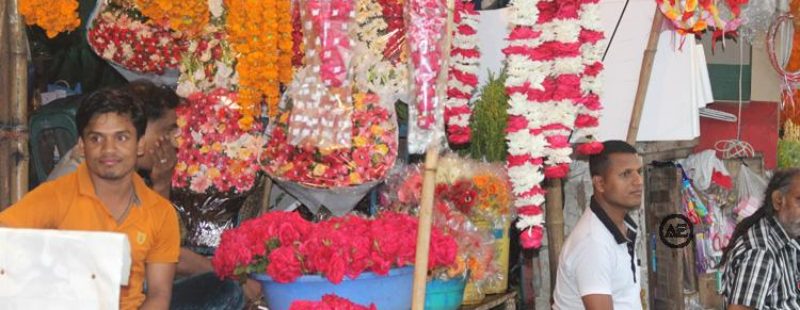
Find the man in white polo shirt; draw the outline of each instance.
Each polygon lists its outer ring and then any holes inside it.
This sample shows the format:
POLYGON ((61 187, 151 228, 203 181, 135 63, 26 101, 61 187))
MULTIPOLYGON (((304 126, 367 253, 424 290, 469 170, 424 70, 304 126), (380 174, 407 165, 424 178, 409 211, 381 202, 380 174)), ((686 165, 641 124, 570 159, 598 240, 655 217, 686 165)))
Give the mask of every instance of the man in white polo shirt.
POLYGON ((637 226, 627 212, 640 208, 643 188, 642 163, 635 148, 625 142, 613 140, 602 143, 604 148, 602 152, 590 157, 590 170, 594 191, 589 208, 585 210, 574 229, 567 239, 560 255, 556 285, 554 295, 554 309, 586 309, 590 310, 603 309, 625 310, 630 309, 642 309, 640 294, 639 260, 635 253, 637 226))

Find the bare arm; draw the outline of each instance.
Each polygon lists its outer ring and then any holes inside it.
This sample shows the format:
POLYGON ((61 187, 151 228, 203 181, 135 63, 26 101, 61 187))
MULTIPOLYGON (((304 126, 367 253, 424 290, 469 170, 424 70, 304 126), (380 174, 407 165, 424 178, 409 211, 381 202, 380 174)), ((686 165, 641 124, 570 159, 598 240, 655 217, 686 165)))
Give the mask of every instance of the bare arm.
POLYGON ((177 274, 185 276, 190 276, 213 271, 213 267, 209 259, 186 248, 181 248, 179 259, 177 266, 177 274))
POLYGON ((589 295, 582 296, 582 301, 584 306, 586 310, 613 310, 613 303, 611 295, 597 294, 591 294, 589 295))
POLYGON ((140 310, 164 310, 169 309, 174 275, 176 267, 174 263, 148 263, 145 268, 147 285, 147 292, 144 302, 140 308, 140 310))
POLYGON ((752 308, 740 305, 729 305, 727 308, 727 310, 752 310, 752 308))

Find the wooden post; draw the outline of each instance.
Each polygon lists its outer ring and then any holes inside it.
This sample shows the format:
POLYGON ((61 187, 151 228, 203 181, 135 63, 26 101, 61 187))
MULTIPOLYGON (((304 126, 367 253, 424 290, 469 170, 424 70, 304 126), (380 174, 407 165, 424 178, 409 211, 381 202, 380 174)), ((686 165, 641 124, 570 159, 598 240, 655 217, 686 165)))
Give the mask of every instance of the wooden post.
POLYGON ((11 177, 9 160, 10 156, 10 144, 5 136, 6 131, 1 127, 8 125, 10 121, 10 107, 13 103, 10 88, 13 75, 11 57, 11 43, 9 31, 10 20, 9 16, 13 14, 8 9, 15 0, 0 0, 0 211, 11 203, 10 195, 11 190, 9 182, 11 177))
POLYGON ((546 185, 546 201, 545 222, 547 227, 549 263, 550 277, 550 287, 551 297, 555 287, 559 256, 563 246, 564 238, 563 196, 563 184, 561 179, 549 179, 546 185))
POLYGON ((412 310, 424 310, 427 279, 427 270, 429 255, 429 250, 431 232, 433 203, 435 191, 436 173, 436 169, 438 161, 438 146, 434 144, 428 148, 424 168, 424 172, 423 187, 419 212, 418 234, 417 238, 412 301, 412 310))
POLYGON ((656 7, 646 48, 644 52, 634 104, 627 134, 626 142, 632 145, 636 144, 636 138, 638 134, 639 126, 644 103, 647 93, 655 55, 657 51, 658 43, 663 22, 663 14, 656 7))
POLYGON ((28 148, 27 122, 28 92, 28 45, 24 22, 18 12, 18 1, 11 0, 11 4, 8 8, 10 13, 9 22, 9 27, 11 54, 11 59, 13 74, 10 89, 11 100, 10 113, 11 126, 15 137, 9 140, 12 154, 10 159, 11 165, 10 195, 11 203, 18 201, 28 190, 28 163, 29 159, 28 148))

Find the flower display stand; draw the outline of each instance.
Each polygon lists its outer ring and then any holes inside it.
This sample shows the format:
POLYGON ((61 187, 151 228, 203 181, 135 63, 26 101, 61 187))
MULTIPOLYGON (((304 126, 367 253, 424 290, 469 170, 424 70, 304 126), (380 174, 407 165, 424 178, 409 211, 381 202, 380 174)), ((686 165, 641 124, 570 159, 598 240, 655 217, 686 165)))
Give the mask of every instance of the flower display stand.
POLYGON ((338 286, 332 283, 322 276, 314 275, 302 276, 292 283, 277 283, 270 277, 264 274, 255 274, 250 276, 261 283, 265 300, 270 310, 288 310, 294 301, 305 300, 320 300, 324 294, 333 294, 346 298, 355 303, 365 305, 374 304, 379 310, 406 310, 411 308, 411 301, 413 274, 414 267, 404 267, 390 270, 389 275, 381 276, 371 272, 365 272, 355 279, 345 278, 338 286))

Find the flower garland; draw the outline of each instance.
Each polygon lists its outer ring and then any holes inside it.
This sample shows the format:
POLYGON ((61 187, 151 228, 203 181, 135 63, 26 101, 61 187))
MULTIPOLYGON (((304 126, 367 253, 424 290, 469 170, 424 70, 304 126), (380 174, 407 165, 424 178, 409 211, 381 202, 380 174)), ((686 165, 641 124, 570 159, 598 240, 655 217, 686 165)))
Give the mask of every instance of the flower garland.
POLYGON ((71 31, 77 28, 81 22, 77 11, 79 4, 77 0, 20 0, 18 4, 19 14, 24 17, 26 25, 36 25, 44 29, 48 38, 53 38, 60 33, 66 31, 71 31))
POLYGON ((436 109, 438 109, 439 101, 434 87, 442 64, 441 47, 442 31, 445 27, 447 14, 445 4, 440 0, 410 0, 407 7, 409 20, 406 34, 411 53, 411 59, 415 92, 416 124, 421 130, 430 130, 436 122, 436 109))
POLYGON ((511 31, 507 40, 509 45, 502 51, 506 56, 508 76, 505 85, 509 95, 508 122, 507 129, 508 153, 506 165, 512 186, 512 191, 516 198, 514 203, 519 219, 517 226, 521 232, 520 241, 525 248, 537 248, 541 245, 543 218, 542 206, 545 200, 544 191, 540 185, 544 178, 542 171, 544 149, 547 143, 539 130, 546 112, 541 104, 528 100, 529 89, 543 89, 542 83, 545 79, 546 64, 528 55, 541 42, 542 30, 536 25, 539 18, 539 0, 512 0, 510 11, 511 31))
POLYGON ((167 0, 134 0, 135 5, 141 13, 160 25, 166 26, 189 37, 193 37, 201 33, 210 20, 208 0, 183 0, 179 1, 167 0))
POLYGON ((212 190, 223 193, 231 191, 241 193, 247 191, 253 186, 260 167, 258 163, 258 152, 265 146, 265 138, 258 134, 259 123, 254 124, 251 131, 244 131, 238 126, 230 123, 241 118, 240 110, 236 101, 236 94, 224 89, 217 89, 207 93, 198 92, 189 96, 186 103, 178 107, 176 111, 178 116, 177 122, 180 133, 177 139, 178 145, 178 158, 172 183, 174 187, 187 188, 196 193, 203 193, 212 190))
POLYGON ((377 310, 376 306, 372 304, 368 307, 356 304, 345 298, 332 294, 327 294, 323 296, 321 301, 306 301, 300 300, 292 302, 289 310, 319 310, 323 309, 330 310, 377 310))
POLYGON ((305 57, 303 40, 302 23, 300 12, 299 0, 292 0, 292 65, 295 67, 301 67, 304 63, 304 57, 305 57))
POLYGON ((352 1, 346 0, 305 0, 302 15, 305 27, 306 47, 310 49, 313 48, 315 53, 313 57, 319 61, 319 74, 321 79, 327 86, 336 87, 344 86, 347 78, 352 46, 349 36, 349 32, 354 11, 354 5, 352 1))
POLYGON ((166 68, 177 68, 181 60, 181 54, 186 48, 184 42, 179 40, 176 34, 161 26, 136 20, 123 11, 109 7, 108 11, 101 12, 95 19, 93 24, 88 33, 88 43, 101 58, 116 63, 127 69, 143 73, 151 73, 162 74, 166 68))
POLYGON ((239 77, 239 102, 242 118, 239 123, 242 130, 249 130, 259 115, 262 99, 266 99, 267 113, 270 117, 277 117, 281 83, 287 84, 291 81, 292 75, 291 59, 292 55, 291 16, 291 5, 290 0, 272 0, 258 1, 236 0, 225 0, 228 14, 226 18, 226 26, 228 33, 228 39, 232 47, 239 55, 236 66, 239 77))
POLYGON ((580 40, 583 44, 581 48, 583 69, 581 76, 581 86, 582 96, 577 103, 578 110, 574 125, 576 136, 581 137, 581 143, 576 150, 581 154, 586 155, 596 154, 602 151, 603 145, 595 139, 599 127, 599 119, 601 115, 602 106, 600 100, 600 95, 602 90, 601 75, 603 68, 602 57, 606 43, 599 11, 599 0, 587 0, 581 5, 580 20, 581 29, 580 40))
POLYGON ((478 22, 478 14, 475 10, 472 2, 459 1, 455 1, 454 22, 456 26, 453 30, 447 86, 447 98, 445 102, 445 109, 444 116, 447 129, 448 139, 452 145, 459 145, 469 142, 471 135, 469 123, 471 112, 469 102, 478 83, 477 72, 479 68, 480 54, 478 48, 477 28, 478 22))
POLYGON ((403 57, 404 52, 403 45, 405 42, 405 22, 403 8, 406 0, 376 0, 382 10, 382 16, 387 25, 387 42, 383 51, 384 58, 394 63, 400 63, 403 57))
POLYGON ((357 42, 352 59, 355 85, 360 92, 372 92, 381 95, 382 104, 394 104, 395 98, 404 97, 408 90, 408 68, 406 64, 392 62, 392 58, 386 58, 384 53, 389 40, 394 36, 388 32, 389 27, 382 15, 383 10, 379 3, 371 0, 358 0, 357 5, 357 12, 355 20, 357 24, 356 31, 357 42))

